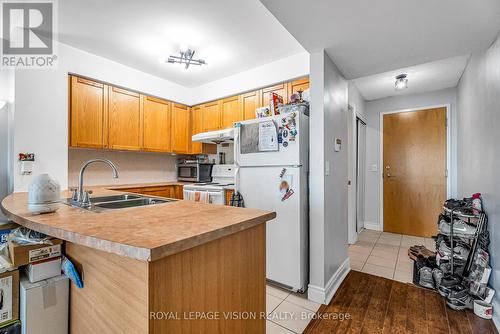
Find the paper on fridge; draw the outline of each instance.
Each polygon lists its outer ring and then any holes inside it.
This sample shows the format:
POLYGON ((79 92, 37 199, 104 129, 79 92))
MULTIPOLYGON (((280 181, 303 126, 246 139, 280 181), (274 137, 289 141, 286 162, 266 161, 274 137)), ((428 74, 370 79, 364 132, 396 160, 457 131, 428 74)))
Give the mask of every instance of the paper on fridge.
POLYGON ((268 121, 264 121, 259 123, 259 140, 258 145, 259 151, 278 151, 278 140, 277 129, 274 121, 270 120, 268 121))

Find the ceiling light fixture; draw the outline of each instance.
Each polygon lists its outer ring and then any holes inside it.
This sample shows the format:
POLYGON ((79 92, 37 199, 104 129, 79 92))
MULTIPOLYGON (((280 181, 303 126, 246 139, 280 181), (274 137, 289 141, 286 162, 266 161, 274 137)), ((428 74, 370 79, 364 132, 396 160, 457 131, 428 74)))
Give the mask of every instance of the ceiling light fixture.
POLYGON ((395 77, 396 81, 395 82, 395 89, 398 90, 402 90, 408 88, 408 83, 407 74, 400 74, 395 77))
POLYGON ((206 65, 207 63, 202 59, 193 59, 193 57, 195 53, 195 51, 190 49, 185 50, 187 51, 180 51, 180 56, 174 56, 172 55, 168 57, 167 62, 170 63, 174 63, 185 64, 185 69, 188 69, 190 65, 206 65))

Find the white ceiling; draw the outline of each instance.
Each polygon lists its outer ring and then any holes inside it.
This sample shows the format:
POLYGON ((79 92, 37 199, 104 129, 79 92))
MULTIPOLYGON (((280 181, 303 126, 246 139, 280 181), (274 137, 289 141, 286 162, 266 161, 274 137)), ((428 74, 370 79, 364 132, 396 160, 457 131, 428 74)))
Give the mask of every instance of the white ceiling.
POLYGON ((59 38, 62 42, 185 86, 193 87, 256 67, 304 51, 302 47, 258 0, 192 0, 188 1, 160 0, 139 1, 135 0, 65 0, 59 2, 59 38), (196 51, 195 58, 201 57, 207 61, 207 66, 193 66, 186 70, 180 64, 161 64, 158 58, 177 53, 182 46, 188 46, 196 51))
POLYGON ((412 94, 438 90, 456 86, 467 64, 469 57, 468 55, 464 55, 404 68, 364 77, 352 80, 355 85, 366 100, 374 100, 390 96, 412 94), (396 91, 394 86, 395 82, 395 76, 404 73, 408 75, 408 88, 403 90, 396 91))
POLYGON ((500 0, 471 0, 380 0, 373 1, 361 0, 288 0, 285 7, 282 1, 268 0, 260 0, 270 10, 287 29, 310 53, 324 49, 347 79, 352 79, 445 58, 467 54, 488 47, 500 29, 500 0))

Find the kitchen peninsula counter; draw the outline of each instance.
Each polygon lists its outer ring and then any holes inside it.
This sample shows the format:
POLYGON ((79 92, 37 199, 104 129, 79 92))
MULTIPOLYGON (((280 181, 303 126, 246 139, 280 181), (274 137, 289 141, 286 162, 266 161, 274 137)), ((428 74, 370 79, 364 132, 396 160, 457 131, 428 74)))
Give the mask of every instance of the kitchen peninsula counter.
MULTIPOLYGON (((265 223, 277 216, 274 212, 199 203, 181 200, 160 204, 122 209, 112 209, 100 212, 94 212, 61 204, 58 212, 39 215, 30 214, 27 204, 27 193, 15 193, 5 198, 1 203, 2 211, 11 220, 29 228, 66 241, 66 253, 81 271, 85 286, 82 290, 71 285, 70 310, 70 323, 71 333, 122 333, 126 332, 141 333, 265 333, 265 223), (249 314, 256 319, 240 319, 237 314, 249 314), (229 319, 225 316, 231 312, 240 312, 233 314, 229 319)), ((98 187, 94 189, 93 197, 121 194, 121 192, 98 187)), ((63 198, 69 195, 66 191, 63 198)))

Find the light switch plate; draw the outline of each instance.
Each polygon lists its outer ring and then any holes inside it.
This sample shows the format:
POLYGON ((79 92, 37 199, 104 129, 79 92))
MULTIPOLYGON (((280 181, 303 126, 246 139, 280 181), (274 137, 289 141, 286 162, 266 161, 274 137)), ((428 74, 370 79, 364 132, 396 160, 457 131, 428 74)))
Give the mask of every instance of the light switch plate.
POLYGON ((378 170, 378 166, 377 164, 374 164, 370 165, 369 171, 372 172, 377 172, 378 170))
POLYGON ((330 163, 331 162, 327 161, 325 163, 325 175, 328 175, 326 176, 330 175, 330 163))

